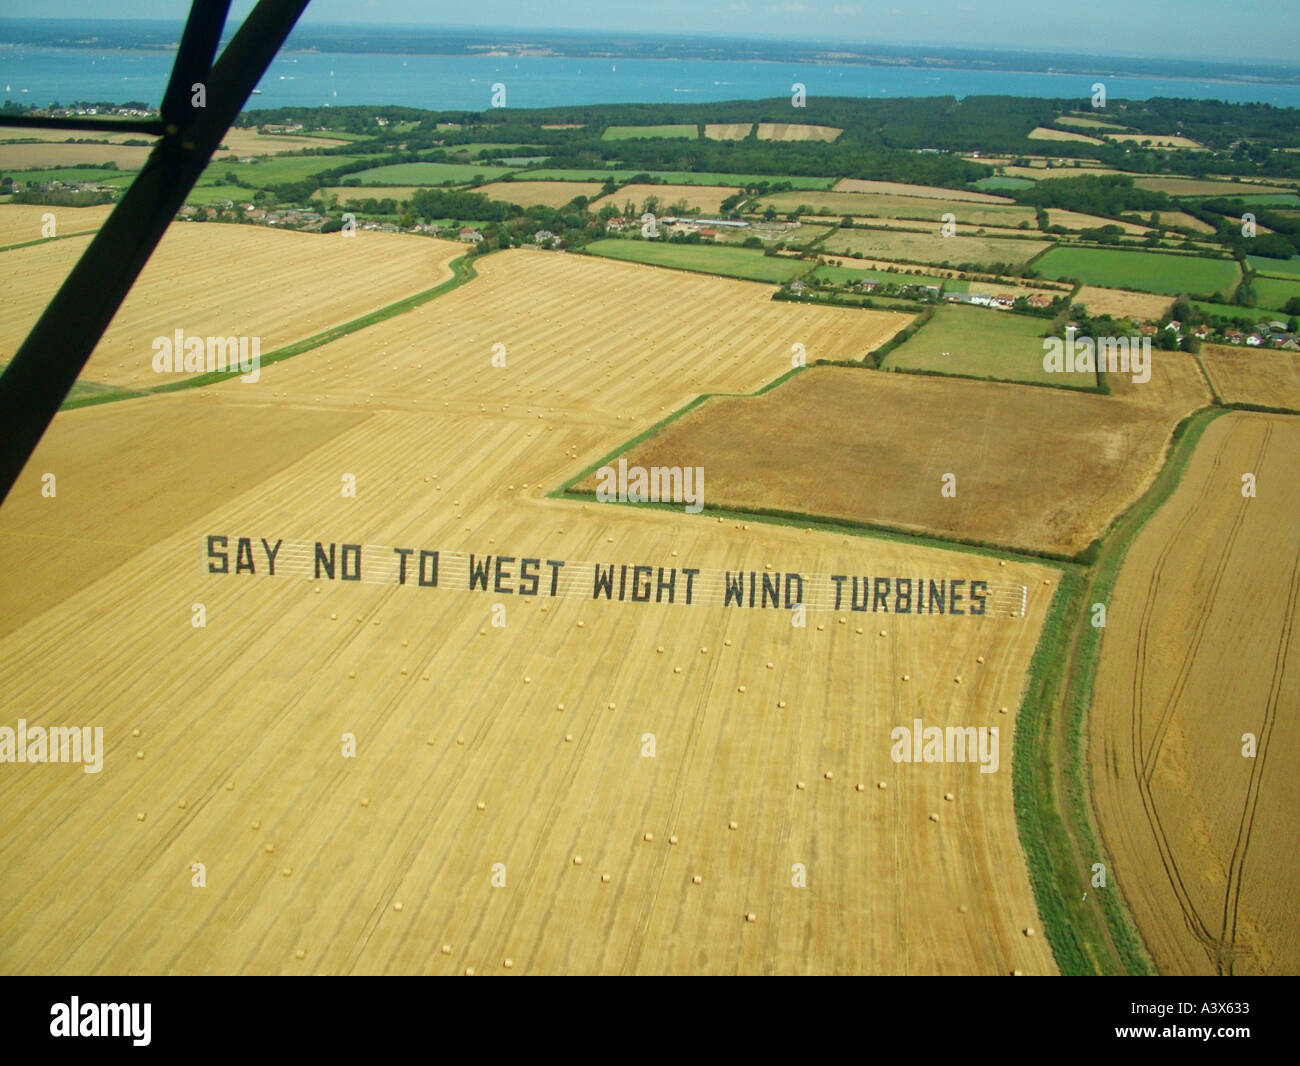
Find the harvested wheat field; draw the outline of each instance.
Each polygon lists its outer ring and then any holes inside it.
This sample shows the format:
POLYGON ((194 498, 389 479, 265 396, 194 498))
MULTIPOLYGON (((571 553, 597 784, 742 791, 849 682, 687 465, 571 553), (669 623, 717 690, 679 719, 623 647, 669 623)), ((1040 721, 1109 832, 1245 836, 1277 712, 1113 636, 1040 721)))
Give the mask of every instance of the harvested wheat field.
POLYGON ((222 137, 221 146, 214 154, 214 159, 221 159, 227 152, 242 156, 260 156, 299 152, 307 149, 337 147, 347 144, 347 140, 322 136, 298 136, 279 134, 261 134, 252 128, 233 127, 222 137))
POLYGON ((0 680, 9 716, 52 725, 76 722, 84 707, 104 733, 103 770, 27 763, 0 777, 0 970, 10 973, 1054 973, 1036 912, 1011 807, 1012 714, 1052 590, 1053 570, 882 541, 546 497, 545 493, 694 388, 755 388, 768 373, 756 336, 818 336, 868 316, 762 302, 760 286, 541 253, 509 252, 479 261, 479 277, 412 312, 266 369, 257 385, 226 384, 60 415, 0 513, 0 535, 28 564, 7 577, 45 606, 0 640, 0 680), (720 606, 721 570, 769 571, 905 577, 989 582, 986 615, 872 616, 832 604, 824 578, 802 629, 783 611, 720 606), (999 767, 891 762, 891 728, 923 716, 927 724, 1001 728, 999 767), (243 471, 197 503, 179 471, 201 463, 228 470, 244 461, 225 435, 287 411, 304 413, 271 460, 243 471), (653 566, 674 602, 598 597, 586 562, 653 566), (170 467, 133 464, 93 483, 79 438, 111 455, 157 420, 170 467), (363 546, 360 581, 313 577, 314 541, 363 546), (47 595, 45 585, 87 551, 78 536, 134 548, 47 595), (438 587, 417 583, 417 554, 402 585, 394 546, 440 551, 438 587), (154 490, 137 511, 92 497, 117 495, 130 479, 154 490), (205 549, 207 536, 230 537, 227 573, 205 549), (40 471, 59 466, 59 496, 40 498, 40 471), (470 589, 469 552, 484 570, 490 588, 470 589), (248 536, 256 573, 240 565, 238 538, 248 536), (506 366, 490 364, 495 339, 508 347, 506 366), (86 507, 104 517, 93 532, 81 526, 86 507), (635 292, 636 317, 610 294, 635 292), (698 570, 689 606, 685 571, 698 570), (41 537, 28 530, 43 505, 41 537))
POLYGON ((818 213, 840 218, 845 215, 878 218, 896 218, 919 220, 916 225, 940 227, 943 214, 950 212, 956 216, 958 231, 982 225, 1014 227, 1025 221, 1031 227, 1036 227, 1036 217, 1033 208, 1018 206, 987 205, 958 200, 944 201, 933 198, 812 190, 797 190, 763 196, 761 206, 772 206, 781 212, 792 212, 802 207, 811 207, 818 213))
MULTIPOLYGON (((142 167, 152 149, 147 146, 129 146, 117 144, 44 142, 17 144, 0 142, 0 172, 10 172, 26 169, 70 167, 79 164, 104 164, 112 161, 119 169, 133 171, 142 167)), ((22 175, 12 175, 20 179, 22 175)))
POLYGON ((1019 264, 1027 261, 1050 246, 1048 242, 1036 240, 966 235, 974 226, 958 227, 957 235, 945 238, 940 231, 940 223, 936 220, 931 233, 863 229, 839 230, 828 237, 821 247, 826 253, 848 255, 858 253, 869 257, 938 265, 971 263, 986 266, 995 263, 1019 264))
MULTIPOLYGON (((1149 383, 1128 385, 1129 395, 1072 395, 1066 390, 835 367, 812 367, 760 396, 711 398, 623 454, 631 466, 704 466, 710 481, 710 505, 842 518, 910 531, 1064 555, 1080 552, 1147 488, 1161 464, 1172 429, 1183 416, 1209 402, 1210 396, 1190 358, 1164 360, 1157 355, 1149 383), (1023 456, 1045 450, 1070 460, 1024 466, 1023 456), (956 497, 942 496, 944 474, 956 475, 956 497)), ((576 487, 594 491, 594 477, 576 487)))
POLYGON ((1108 132, 1104 134, 1106 140, 1118 142, 1136 142, 1150 147, 1204 150, 1204 145, 1192 139, 1177 135, 1170 135, 1143 133, 1112 133, 1108 132))
POLYGON ((1040 126, 1036 128, 1026 135, 1030 139, 1046 141, 1085 143, 1093 145, 1100 145, 1106 142, 1094 137, 1040 126))
POLYGON ((1120 289, 1114 289, 1097 286, 1082 286, 1073 301, 1085 305, 1091 315, 1107 314, 1116 317, 1129 317, 1136 321, 1157 321, 1169 311, 1173 302, 1172 297, 1120 289))
POLYGON ((1300 411, 1300 360, 1295 352, 1277 349, 1266 349, 1208 344, 1203 346, 1199 357, 1215 390, 1225 403, 1245 403, 1300 411))
POLYGON ((790 141, 820 141, 833 142, 843 133, 842 128, 805 124, 777 123, 759 123, 756 136, 761 140, 790 141))
POLYGON ((1048 226, 1059 225, 1071 230, 1092 229, 1110 225, 1119 227, 1126 235, 1145 235, 1150 232, 1150 228, 1118 220, 1061 209, 1048 209, 1048 226))
POLYGON ((629 184, 609 195, 593 201, 589 209, 597 211, 606 204, 612 204, 621 210, 629 200, 635 204, 638 212, 649 196, 657 197, 659 202, 658 214, 670 214, 674 205, 684 200, 688 209, 697 209, 702 212, 712 214, 719 212, 722 201, 736 195, 740 190, 729 186, 629 184))
POLYGON ((1300 702, 1295 631, 1300 593, 1300 491, 1293 474, 1300 457, 1300 418, 1230 412, 1209 425, 1174 495, 1149 521, 1128 552, 1109 602, 1089 724, 1092 785, 1103 838, 1113 860, 1112 873, 1162 974, 1295 974, 1300 967, 1300 923, 1288 888, 1300 874, 1300 855, 1295 846, 1295 816, 1300 804, 1300 741, 1294 709, 1300 702), (1256 475, 1257 497, 1243 498, 1243 471, 1256 475))
POLYGON ((994 205, 1015 206, 1015 201, 1007 197, 964 190, 886 181, 845 178, 833 185, 833 191, 840 192, 961 201, 994 205))
POLYGON ((473 189, 475 193, 484 195, 491 199, 517 204, 522 207, 527 207, 540 205, 557 208, 563 207, 578 196, 585 196, 590 200, 600 195, 603 185, 597 182, 543 181, 516 181, 484 184, 473 189))
POLYGON ((705 124, 704 129, 704 134, 707 139, 718 140, 742 140, 748 136, 753 127, 753 123, 745 122, 743 123, 721 123, 705 124))
MULTIPOLYGON (((152 340, 182 330, 186 336, 259 336, 261 355, 434 286, 451 277, 450 261, 465 251, 458 243, 364 231, 349 239, 339 234, 309 234, 240 225, 178 224, 170 228, 88 362, 82 376, 85 380, 128 387, 155 386, 187 375, 154 373, 152 340)), ((91 238, 78 237, 5 252, 2 262, 13 272, 0 315, 0 362, 9 359, 91 238)))
POLYGON ((78 208, 41 205, 5 204, 0 206, 0 247, 44 239, 44 219, 47 214, 54 216, 55 236, 66 236, 97 231, 116 205, 109 204, 78 208))

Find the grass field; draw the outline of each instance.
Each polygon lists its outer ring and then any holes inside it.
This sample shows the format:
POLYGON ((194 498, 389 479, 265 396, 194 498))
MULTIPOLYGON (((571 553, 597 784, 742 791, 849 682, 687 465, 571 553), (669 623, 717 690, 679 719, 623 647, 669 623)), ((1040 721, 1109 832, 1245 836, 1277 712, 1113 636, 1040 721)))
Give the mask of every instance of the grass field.
POLYGON ((1043 336, 1049 324, 1047 320, 987 308, 944 305, 937 308, 933 317, 908 340, 887 355, 884 365, 887 369, 913 370, 1088 388, 1097 386, 1095 373, 1050 373, 1043 369, 1043 336))
POLYGON ((694 124, 631 126, 611 126, 606 128, 602 135, 602 140, 651 139, 695 139, 698 135, 698 127, 694 124))
POLYGON ((1274 889, 1300 875, 1300 852, 1290 845, 1294 838, 1294 786, 1300 767, 1300 737, 1291 708, 1300 700, 1300 674, 1293 670, 1295 609, 1300 586, 1300 490, 1291 474, 1300 451, 1300 424, 1293 418, 1231 412, 1210 425, 1174 495, 1148 523, 1131 547, 1110 597, 1090 718, 1092 787, 1102 830, 1129 907, 1162 974, 1241 975, 1294 973, 1300 964, 1300 922, 1288 896, 1274 889), (1257 499, 1242 498, 1241 471, 1253 471, 1261 488, 1257 499), (1257 738, 1258 754, 1243 758, 1244 733, 1257 738))
POLYGON ((988 192, 995 192, 999 190, 1016 191, 1032 187, 1034 183, 1031 179, 1011 177, 995 176, 980 179, 974 183, 976 189, 988 192))
POLYGON ((820 516, 957 539, 1067 555, 1084 550, 1120 511, 1144 493, 1158 470, 1171 430, 1182 417, 1210 401, 1209 394, 1191 357, 1156 355, 1150 380, 1107 396, 1010 384, 826 366, 814 367, 756 397, 718 397, 701 404, 624 453, 630 465, 704 465, 717 505, 820 516), (941 493, 943 474, 955 474, 956 497, 941 493), (1051 426, 1051 451, 1061 461, 1050 461, 1044 451, 1044 430, 1051 426))
POLYGON ((1300 410, 1300 360, 1295 352, 1272 349, 1264 350, 1225 345, 1205 344, 1198 356, 1215 390, 1225 403, 1243 403, 1300 410))
POLYGON ((960 228, 956 237, 942 237, 937 221, 930 233, 917 233, 856 228, 836 231, 821 245, 827 253, 851 254, 858 253, 868 257, 903 260, 936 265, 970 263, 1023 263, 1050 246, 1043 241, 969 236, 963 235, 960 228))
POLYGON ((500 179, 504 175, 513 172, 511 168, 487 165, 417 162, 376 167, 348 175, 349 178, 358 178, 362 185, 420 185, 467 184, 480 175, 485 183, 500 179))
POLYGON ((1285 260, 1259 256, 1250 256, 1247 260, 1251 268, 1259 274, 1283 278, 1300 278, 1300 257, 1285 260))
POLYGON ((134 178, 134 172, 124 172, 116 169, 81 167, 53 167, 20 172, 16 171, 5 171, 4 173, 25 184, 32 184, 57 181, 70 183, 79 182, 94 182, 105 183, 110 180, 134 178))
POLYGON ((1014 819, 1010 769, 1020 689, 1050 598, 1051 569, 880 540, 548 498, 544 488, 595 462, 627 432, 701 391, 751 389, 789 363, 789 339, 878 330, 871 314, 773 303, 752 286, 577 257, 512 252, 480 260, 478 279, 404 316, 269 369, 256 390, 230 385, 61 414, 0 513, 0 542, 22 579, 4 594, 39 601, 0 641, 0 678, 10 716, 49 722, 52 685, 69 706, 93 706, 106 746, 103 773, 25 764, 2 776, 0 966, 5 972, 86 973, 1055 973, 1047 938, 1022 932, 1039 924, 1014 819), (1025 617, 871 619, 816 610, 802 633, 781 612, 735 611, 712 600, 721 569, 772 564, 809 574, 915 574, 988 581, 1007 596, 1029 589, 1025 617), (892 763, 889 730, 911 715, 896 702, 902 672, 930 722, 1002 726, 1001 770, 892 763), (315 581, 295 546, 312 539, 441 548, 440 588, 403 587, 376 569, 365 582, 315 581), (576 579, 581 558, 700 567, 696 606, 595 601, 576 579), (508 552, 569 561, 560 597, 507 596, 508 628, 488 624, 495 595, 467 592, 464 554, 508 552), (206 573, 202 538, 216 533, 285 539, 277 577, 206 573), (60 470, 58 499, 40 498, 39 472, 60 470), (509 348, 508 368, 490 365, 489 336, 509 348), (339 497, 340 472, 356 474, 357 498, 339 497), (807 864, 808 889, 790 887, 794 862, 807 864), (190 625, 192 603, 206 604, 207 628, 190 625), (357 738, 356 759, 341 756, 341 734, 357 738), (206 888, 192 886, 194 861, 206 864, 206 888), (645 732, 658 738, 655 758, 643 757, 645 732))
POLYGON ((587 246, 587 251, 596 256, 754 281, 781 283, 798 276, 809 269, 808 263, 795 259, 765 256, 761 250, 722 246, 679 244, 650 241, 609 238, 598 240, 587 246))
POLYGON ((1280 311, 1291 298, 1300 297, 1300 276, 1289 279, 1262 276, 1257 276, 1254 283, 1258 307, 1280 311))
POLYGON ((1241 272, 1235 261, 1210 259, 1154 252, 1105 249, 1057 247, 1049 252, 1034 264, 1042 276, 1050 279, 1077 278, 1089 285, 1109 286, 1155 293, 1207 294, 1218 291, 1228 295, 1234 290, 1241 272))

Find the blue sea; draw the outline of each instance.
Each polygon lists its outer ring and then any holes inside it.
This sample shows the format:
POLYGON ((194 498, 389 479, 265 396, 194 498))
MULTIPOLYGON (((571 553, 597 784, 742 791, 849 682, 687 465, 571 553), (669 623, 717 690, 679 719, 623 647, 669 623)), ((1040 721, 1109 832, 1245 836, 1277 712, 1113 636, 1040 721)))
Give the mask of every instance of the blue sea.
MULTIPOLYGON (((1089 100, 1094 81, 1103 80, 1109 98, 1183 97, 1300 107, 1300 84, 1162 78, 928 68, 891 65, 845 65, 699 59, 450 56, 305 52, 277 56, 248 105, 251 109, 290 106, 397 105, 437 110, 486 110, 492 103, 493 84, 505 84, 507 107, 522 108, 611 103, 703 102, 788 96, 794 83, 805 85, 807 95, 870 97, 1009 95, 1089 100)), ((159 103, 173 58, 165 51, 133 51, 10 45, 0 48, 0 99, 41 106, 78 100, 159 103)))

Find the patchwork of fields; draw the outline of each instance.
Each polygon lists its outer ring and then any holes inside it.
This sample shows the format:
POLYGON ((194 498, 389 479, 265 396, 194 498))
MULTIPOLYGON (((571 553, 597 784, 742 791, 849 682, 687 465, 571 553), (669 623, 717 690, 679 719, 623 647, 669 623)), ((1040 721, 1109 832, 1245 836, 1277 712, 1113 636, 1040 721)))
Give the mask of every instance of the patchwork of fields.
POLYGON ((1015 706, 1051 594, 1052 570, 896 543, 547 498, 545 491, 698 390, 751 390, 788 361, 788 337, 837 337, 857 348, 891 316, 771 303, 757 286, 577 257, 515 252, 482 260, 476 280, 402 316, 267 369, 257 386, 233 384, 60 414, 0 515, 0 541, 25 561, 15 595, 35 597, 41 609, 0 638, 0 676, 10 713, 36 722, 93 704, 107 749, 102 773, 26 764, 0 778, 4 811, 0 968, 13 973, 897 973, 1055 973, 1046 937, 1025 935, 1038 921, 1014 818, 1010 773, 891 762, 890 731, 922 701, 928 722, 1001 727, 1003 768, 1014 755, 1015 706), (455 588, 459 552, 700 567, 932 575, 1028 592, 1024 616, 875 618, 823 609, 802 632, 781 612, 594 599, 581 586, 560 597, 510 595, 455 588), (312 539, 333 541, 441 548, 445 569, 438 589, 401 585, 369 567, 359 583, 310 578, 312 539), (278 575, 207 572, 206 536, 284 539, 278 575), (106 476, 102 455, 133 457, 130 442, 166 453, 164 465, 127 461, 106 476), (244 461, 241 448, 290 415, 270 454, 244 461), (196 464, 230 472, 204 495, 181 474, 196 464), (40 499, 39 471, 59 470, 58 500, 40 499), (120 546, 106 566, 82 567, 102 543, 120 546), (191 863, 206 864, 206 888, 193 888, 191 863), (493 626, 491 604, 503 598, 508 624, 493 626), (191 626, 192 603, 206 605, 206 628, 191 626), (490 362, 495 341, 509 351, 505 368, 490 362), (339 495, 342 474, 355 477, 356 497, 339 495), (356 738, 356 758, 340 755, 343 734, 356 738), (792 864, 806 870, 806 888, 791 887, 792 864), (242 443, 212 453, 215 437, 242 443))

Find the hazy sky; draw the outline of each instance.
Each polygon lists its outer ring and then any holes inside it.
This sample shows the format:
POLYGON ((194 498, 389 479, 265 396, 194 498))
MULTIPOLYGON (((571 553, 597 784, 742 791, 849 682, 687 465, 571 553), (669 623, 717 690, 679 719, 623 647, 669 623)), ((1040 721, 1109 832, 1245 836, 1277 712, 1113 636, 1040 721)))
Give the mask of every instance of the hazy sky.
MULTIPOLYGON (((1300 38, 1300 0, 1090 0, 798 0, 490 0, 484 3, 442 3, 425 0, 312 0, 302 21, 395 23, 471 27, 569 28, 600 31, 838 39, 849 42, 991 47, 1104 55, 1215 56, 1298 62, 1296 43, 1300 38)), ((180 0, 3 0, 0 15, 13 17, 182 18, 189 6, 180 0)), ((252 0, 233 0, 232 17, 242 17, 253 5, 252 0)))

